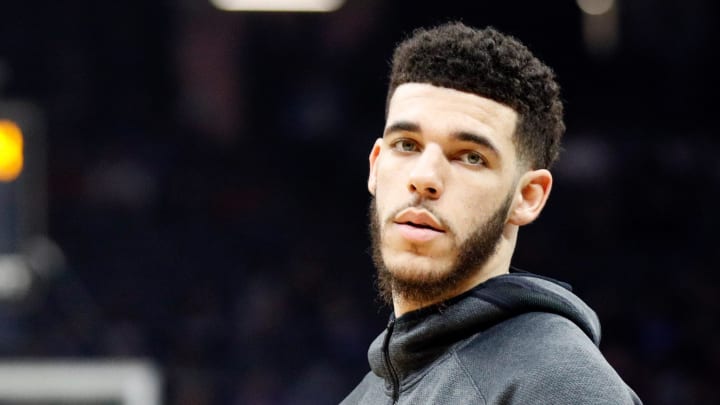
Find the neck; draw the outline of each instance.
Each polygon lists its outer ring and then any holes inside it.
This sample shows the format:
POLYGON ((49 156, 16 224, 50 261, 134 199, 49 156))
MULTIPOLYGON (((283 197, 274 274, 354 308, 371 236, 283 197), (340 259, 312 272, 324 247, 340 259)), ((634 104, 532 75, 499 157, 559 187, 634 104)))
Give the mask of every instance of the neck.
POLYGON ((473 273, 473 275, 452 289, 428 301, 421 301, 413 300, 393 292, 393 307, 395 316, 398 318, 407 313, 413 311, 439 303, 464 293, 489 279, 500 275, 509 273, 510 264, 516 241, 517 233, 517 228, 513 226, 510 230, 506 228, 506 232, 498 243, 495 253, 489 259, 484 266, 473 273))

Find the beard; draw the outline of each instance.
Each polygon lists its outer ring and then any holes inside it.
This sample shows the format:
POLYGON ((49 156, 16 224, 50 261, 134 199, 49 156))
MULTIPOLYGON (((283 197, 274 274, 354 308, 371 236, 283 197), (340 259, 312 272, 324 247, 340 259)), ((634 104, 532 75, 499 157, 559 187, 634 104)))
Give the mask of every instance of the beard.
MULTIPOLYGON (((408 300, 419 302, 434 302, 443 297, 449 292, 453 291, 483 268, 489 259, 494 253, 503 233, 508 213, 512 200, 512 193, 491 216, 487 221, 476 228, 467 239, 460 244, 457 256, 448 271, 417 277, 401 277, 397 275, 406 272, 394 271, 387 267, 382 256, 382 233, 375 198, 371 199, 369 215, 370 219, 370 231, 372 246, 372 258, 377 270, 377 285, 379 298, 391 307, 393 294, 401 296, 408 300)), ((429 210, 428 207, 421 207, 429 210)))

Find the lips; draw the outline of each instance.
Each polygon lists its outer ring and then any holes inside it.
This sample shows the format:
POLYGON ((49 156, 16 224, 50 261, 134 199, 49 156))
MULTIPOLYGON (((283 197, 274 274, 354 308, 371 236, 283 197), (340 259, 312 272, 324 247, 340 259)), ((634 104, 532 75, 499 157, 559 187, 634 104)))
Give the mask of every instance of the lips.
POLYGON ((427 211, 415 208, 408 208, 397 215, 393 221, 395 223, 400 234, 406 239, 413 242, 426 242, 440 236, 447 231, 440 221, 427 211))

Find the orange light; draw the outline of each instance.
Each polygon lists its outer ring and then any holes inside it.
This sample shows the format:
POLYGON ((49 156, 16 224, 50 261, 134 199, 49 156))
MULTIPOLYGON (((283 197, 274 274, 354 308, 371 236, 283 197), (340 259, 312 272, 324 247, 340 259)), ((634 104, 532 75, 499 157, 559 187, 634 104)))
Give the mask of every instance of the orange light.
POLYGON ((7 120, 0 120, 0 182, 10 182, 16 179, 21 173, 23 166, 23 137, 20 129, 14 122, 7 120))

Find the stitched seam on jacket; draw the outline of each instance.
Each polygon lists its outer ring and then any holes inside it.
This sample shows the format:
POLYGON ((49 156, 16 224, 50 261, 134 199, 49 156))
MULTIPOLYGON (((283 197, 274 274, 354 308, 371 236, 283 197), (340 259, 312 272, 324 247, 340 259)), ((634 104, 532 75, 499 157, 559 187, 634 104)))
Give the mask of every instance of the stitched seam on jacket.
POLYGON ((458 355, 456 350, 453 350, 452 353, 453 357, 458 365, 465 374, 467 378, 471 381, 472 385, 475 389, 475 390, 482 400, 483 404, 487 404, 487 400, 485 396, 482 392, 469 372, 465 365, 460 359, 458 355))
POLYGON ((428 374, 436 369, 440 365, 444 362, 450 359, 453 355, 450 351, 440 357, 436 360, 427 366, 421 371, 417 373, 412 374, 401 383, 401 393, 411 389, 425 378, 428 374))

